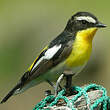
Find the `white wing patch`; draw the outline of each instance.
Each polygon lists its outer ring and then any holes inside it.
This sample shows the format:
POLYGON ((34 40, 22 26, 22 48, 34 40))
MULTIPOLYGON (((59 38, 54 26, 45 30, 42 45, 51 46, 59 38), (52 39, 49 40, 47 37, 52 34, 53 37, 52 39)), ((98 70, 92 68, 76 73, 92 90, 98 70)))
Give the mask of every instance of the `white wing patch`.
POLYGON ((32 71, 37 67, 40 62, 44 59, 44 56, 40 58, 37 62, 32 69, 32 71))
POLYGON ((41 61, 45 59, 49 60, 53 58, 53 57, 58 51, 61 47, 61 43, 60 45, 56 45, 51 48, 48 49, 45 53, 45 55, 40 58, 37 62, 32 69, 32 71, 36 68, 41 61))
POLYGON ((61 43, 60 45, 56 45, 53 47, 49 49, 45 52, 45 57, 44 55, 45 59, 49 59, 48 60, 52 58, 57 52, 61 47, 61 43))
POLYGON ((96 23, 96 20, 93 18, 89 16, 79 16, 81 17, 76 17, 76 20, 86 20, 88 22, 92 23, 96 23))

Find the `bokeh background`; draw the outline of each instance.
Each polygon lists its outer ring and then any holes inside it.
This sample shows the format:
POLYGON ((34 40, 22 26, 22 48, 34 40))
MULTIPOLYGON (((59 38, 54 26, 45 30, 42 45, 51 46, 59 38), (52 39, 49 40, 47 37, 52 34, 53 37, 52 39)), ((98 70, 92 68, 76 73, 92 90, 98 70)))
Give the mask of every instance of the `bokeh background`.
MULTIPOLYGON (((16 84, 19 79, 27 69, 36 57, 42 48, 51 40, 55 37, 61 32, 62 32, 65 26, 68 19, 75 13, 79 11, 86 11, 94 13, 103 23, 107 24, 108 27, 104 29, 100 29, 97 33, 94 39, 93 44, 93 50, 91 58, 88 64, 81 74, 80 74, 73 79, 73 85, 77 85, 81 86, 85 84, 91 83, 95 83, 103 85, 108 90, 108 94, 110 97, 110 91, 109 87, 110 83, 110 27, 109 29, 110 23, 110 13, 109 15, 110 7, 110 1, 100 0, 45 0, 0 0, 0 101, 9 90, 16 84)), ((36 103, 40 101, 44 96, 44 91, 48 89, 53 89, 45 82, 37 86, 28 90, 22 94, 12 97, 7 103, 0 105, 0 110, 32 110, 36 103)))

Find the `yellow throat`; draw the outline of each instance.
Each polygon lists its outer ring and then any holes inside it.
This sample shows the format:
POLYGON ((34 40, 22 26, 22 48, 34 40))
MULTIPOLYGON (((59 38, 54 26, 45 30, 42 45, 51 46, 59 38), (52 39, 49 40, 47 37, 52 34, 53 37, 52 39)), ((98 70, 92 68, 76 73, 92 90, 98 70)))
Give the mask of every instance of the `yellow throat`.
POLYGON ((76 38, 74 42, 73 43, 73 47, 72 51, 70 55, 65 62, 65 64, 69 67, 73 67, 82 66, 89 60, 92 48, 92 41, 95 34, 97 30, 97 28, 90 28, 82 31, 80 31, 76 34, 76 38))

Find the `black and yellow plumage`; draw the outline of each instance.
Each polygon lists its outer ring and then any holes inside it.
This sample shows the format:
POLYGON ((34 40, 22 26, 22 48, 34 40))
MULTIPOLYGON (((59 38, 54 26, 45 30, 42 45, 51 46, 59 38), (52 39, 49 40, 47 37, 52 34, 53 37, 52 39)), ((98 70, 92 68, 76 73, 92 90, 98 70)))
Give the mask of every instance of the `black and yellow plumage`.
POLYGON ((90 13, 86 12, 78 12, 70 18, 63 32, 58 36, 47 46, 41 51, 40 55, 39 55, 28 69, 28 70, 21 78, 18 83, 6 96, 1 102, 2 103, 7 101, 10 96, 20 93, 31 87, 40 83, 47 80, 50 81, 56 81, 59 76, 63 73, 65 73, 67 76, 70 73, 65 71, 72 71, 71 74, 74 75, 78 73, 82 70, 89 59, 91 53, 92 47, 92 41, 93 37, 96 32, 98 28, 105 27, 105 25, 101 24, 95 16, 90 13))

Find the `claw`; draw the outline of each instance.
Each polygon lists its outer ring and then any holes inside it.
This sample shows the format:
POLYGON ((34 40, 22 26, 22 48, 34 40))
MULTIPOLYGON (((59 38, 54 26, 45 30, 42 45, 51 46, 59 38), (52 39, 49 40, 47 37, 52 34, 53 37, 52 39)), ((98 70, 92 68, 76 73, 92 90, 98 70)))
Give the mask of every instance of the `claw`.
POLYGON ((46 90, 45 92, 45 96, 53 95, 51 93, 51 90, 46 90))

